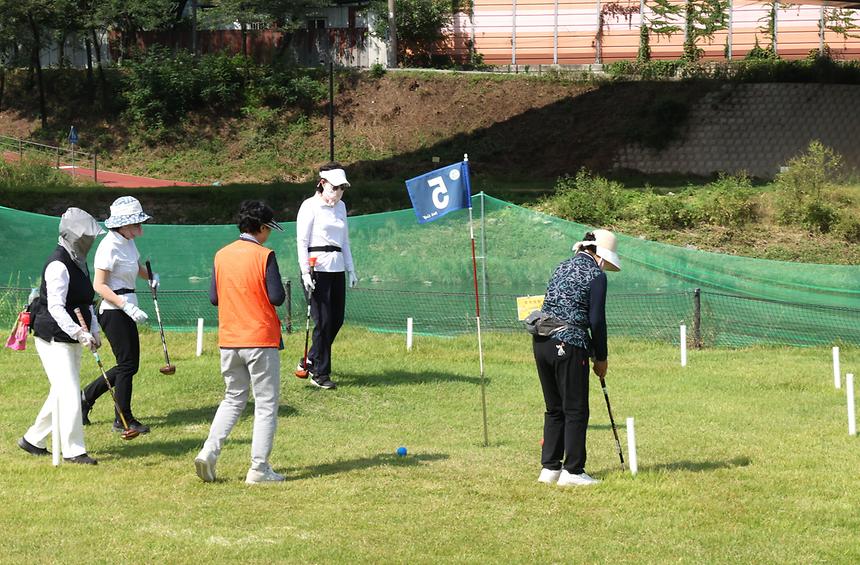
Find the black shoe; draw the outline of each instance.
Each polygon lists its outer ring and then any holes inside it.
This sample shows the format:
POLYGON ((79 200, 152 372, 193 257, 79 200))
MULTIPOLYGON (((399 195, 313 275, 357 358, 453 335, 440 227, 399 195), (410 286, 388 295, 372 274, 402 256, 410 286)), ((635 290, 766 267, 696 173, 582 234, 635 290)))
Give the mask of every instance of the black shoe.
POLYGON ((85 399, 82 394, 81 403, 82 419, 82 423, 85 427, 91 424, 91 422, 88 417, 88 415, 92 409, 94 407, 88 403, 85 399))
POLYGON ((44 448, 40 448, 30 443, 23 437, 18 440, 17 444, 20 448, 32 455, 37 456, 45 456, 49 455, 48 449, 44 448))
POLYGON ((98 461, 90 457, 86 452, 82 454, 74 457, 68 458, 64 458, 64 462, 65 461, 69 463, 91 465, 97 465, 98 461))
POLYGON ((327 389, 336 389, 337 387, 336 383, 332 381, 328 375, 324 375, 320 376, 314 376, 309 379, 310 383, 315 386, 320 388, 327 389))
MULTIPOLYGON (((147 425, 141 423, 134 419, 130 419, 128 423, 129 430, 135 430, 139 434, 145 434, 150 432, 150 427, 147 425)), ((113 425, 113 432, 121 433, 125 431, 123 427, 122 422, 115 421, 113 425)))

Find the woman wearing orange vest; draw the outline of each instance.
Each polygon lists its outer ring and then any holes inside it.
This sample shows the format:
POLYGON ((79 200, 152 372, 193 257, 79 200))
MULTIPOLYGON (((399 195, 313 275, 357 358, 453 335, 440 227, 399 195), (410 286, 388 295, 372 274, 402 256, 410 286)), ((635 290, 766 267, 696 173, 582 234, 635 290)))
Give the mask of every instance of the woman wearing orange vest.
POLYGON ((251 450, 251 466, 246 475, 246 484, 283 481, 284 477, 273 470, 269 462, 277 422, 280 382, 280 363, 278 350, 283 348, 280 331, 280 322, 274 308, 284 302, 285 294, 274 252, 263 246, 273 230, 284 231, 274 219, 272 209, 260 201, 244 201, 240 207, 238 226, 241 233, 238 240, 222 248, 215 255, 210 297, 212 304, 218 306, 220 361, 226 390, 212 423, 209 435, 195 461, 196 472, 204 482, 215 481, 215 466, 223 444, 239 418, 248 400, 249 392, 253 391, 255 402, 254 423, 251 450))

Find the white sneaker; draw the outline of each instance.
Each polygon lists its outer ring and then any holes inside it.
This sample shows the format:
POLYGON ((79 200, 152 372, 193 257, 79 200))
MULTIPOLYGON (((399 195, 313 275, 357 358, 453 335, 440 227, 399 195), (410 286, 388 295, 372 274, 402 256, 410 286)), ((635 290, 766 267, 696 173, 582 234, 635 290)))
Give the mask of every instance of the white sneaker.
POLYGON ((562 471, 560 470, 552 470, 543 468, 540 473, 538 480, 538 482, 548 484, 556 484, 558 481, 562 471))
POLYGON ((250 469, 247 474, 245 482, 248 484, 257 484, 269 482, 280 482, 285 480, 284 476, 277 473, 269 466, 265 471, 261 471, 250 469))
POLYGON ((557 483, 560 486, 586 486, 600 483, 601 481, 591 477, 585 472, 578 474, 572 474, 565 470, 564 469, 561 473, 557 483))
POLYGON ((216 478, 215 468, 217 460, 214 454, 201 451, 195 459, 195 466, 197 475, 205 482, 214 482, 216 478))

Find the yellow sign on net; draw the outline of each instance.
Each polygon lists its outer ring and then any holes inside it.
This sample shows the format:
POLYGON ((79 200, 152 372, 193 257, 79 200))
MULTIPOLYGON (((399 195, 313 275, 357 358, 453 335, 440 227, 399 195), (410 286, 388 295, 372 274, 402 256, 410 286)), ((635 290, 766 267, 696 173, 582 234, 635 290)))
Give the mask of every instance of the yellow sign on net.
POLYGON ((537 295, 533 296, 527 296, 517 297, 517 310, 518 320, 524 320, 532 311, 541 309, 544 299, 544 295, 537 295))

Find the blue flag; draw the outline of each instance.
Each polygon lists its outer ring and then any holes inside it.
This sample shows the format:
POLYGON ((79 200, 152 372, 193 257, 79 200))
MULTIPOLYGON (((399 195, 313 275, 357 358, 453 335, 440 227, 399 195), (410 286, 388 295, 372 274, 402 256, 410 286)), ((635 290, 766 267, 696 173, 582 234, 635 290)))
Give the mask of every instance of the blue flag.
POLYGON ((471 200, 468 161, 463 161, 444 167, 406 181, 407 189, 419 223, 426 223, 437 219, 448 213, 459 209, 471 207, 471 200))

